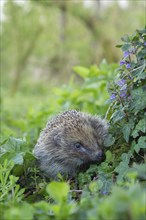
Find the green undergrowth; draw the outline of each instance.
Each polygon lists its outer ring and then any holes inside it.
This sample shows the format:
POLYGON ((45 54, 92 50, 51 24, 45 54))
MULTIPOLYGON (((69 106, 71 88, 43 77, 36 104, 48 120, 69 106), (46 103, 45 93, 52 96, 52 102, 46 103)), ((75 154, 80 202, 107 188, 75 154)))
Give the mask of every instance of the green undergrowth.
POLYGON ((54 219, 63 220, 67 219, 104 220, 145 220, 145 183, 146 179, 145 166, 146 130, 146 98, 145 94, 146 90, 146 29, 138 30, 132 35, 126 35, 122 37, 122 44, 116 46, 122 49, 123 56, 118 67, 115 63, 110 65, 104 61, 99 67, 95 66, 88 68, 79 66, 74 68, 74 71, 83 79, 82 83, 75 83, 73 79, 69 83, 61 88, 55 88, 51 90, 51 95, 46 97, 34 100, 28 97, 29 101, 23 99, 19 102, 19 98, 9 102, 2 99, 2 106, 5 111, 2 121, 2 136, 0 152, 0 215, 3 220, 13 219, 20 220, 25 219, 29 220, 54 219), (105 141, 106 161, 99 165, 91 165, 89 169, 84 173, 80 173, 73 179, 64 179, 60 177, 58 182, 53 181, 45 177, 42 172, 38 169, 36 160, 33 155, 32 150, 36 142, 41 129, 44 127, 47 120, 52 115, 64 110, 73 108, 94 114, 99 114, 106 117, 109 122, 109 134, 105 141), (37 108, 33 107, 37 101, 37 108), (7 103, 10 108, 5 108, 7 103), (108 81, 108 93, 106 89, 108 81), (19 103, 19 108, 15 105, 19 103))

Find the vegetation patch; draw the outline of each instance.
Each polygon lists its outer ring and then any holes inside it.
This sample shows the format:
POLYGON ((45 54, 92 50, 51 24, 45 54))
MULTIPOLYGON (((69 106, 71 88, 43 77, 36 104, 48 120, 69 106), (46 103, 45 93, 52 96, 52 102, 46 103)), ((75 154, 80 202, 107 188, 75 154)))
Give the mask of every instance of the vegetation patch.
POLYGON ((145 220, 145 191, 144 187, 146 179, 145 168, 146 126, 146 98, 145 94, 146 90, 146 28, 140 30, 136 30, 133 35, 126 35, 122 37, 122 44, 116 46, 122 49, 123 55, 118 68, 116 64, 108 64, 104 61, 99 67, 95 66, 88 68, 79 66, 74 67, 74 71, 83 79, 82 85, 76 84, 72 79, 68 85, 54 89, 55 96, 50 96, 51 103, 47 100, 34 111, 31 109, 27 112, 25 121, 14 120, 10 117, 9 112, 2 122, 3 128, 3 137, 1 142, 0 155, 0 215, 2 220, 15 219, 21 220, 24 219, 30 220, 53 219, 63 220, 68 219, 98 219, 105 220, 109 219, 132 220, 145 220), (106 118, 109 122, 109 135, 105 141, 106 161, 99 165, 91 165, 89 169, 83 173, 79 173, 77 177, 73 179, 63 179, 60 175, 60 180, 56 182, 44 177, 42 173, 38 170, 36 160, 33 155, 32 150, 37 140, 39 133, 50 115, 68 108, 74 108, 95 114, 99 114, 106 115, 106 118), (107 81, 111 83, 108 84, 108 91, 110 95, 106 92, 106 87, 107 81))

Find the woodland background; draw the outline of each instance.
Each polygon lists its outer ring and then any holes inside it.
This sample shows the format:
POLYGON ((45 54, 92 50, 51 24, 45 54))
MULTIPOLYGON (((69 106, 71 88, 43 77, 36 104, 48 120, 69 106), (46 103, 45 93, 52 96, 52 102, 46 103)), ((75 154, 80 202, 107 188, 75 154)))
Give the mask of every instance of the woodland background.
MULTIPOLYGON (((101 62, 114 63, 119 63, 122 52, 115 47, 120 41, 120 37, 126 33, 131 33, 136 29, 144 26, 145 20, 145 5, 144 1, 102 1, 98 0, 92 1, 69 1, 45 0, 19 1, 9 0, 2 3, 1 30, 1 99, 3 119, 6 123, 7 129, 6 134, 15 134, 14 130, 17 129, 15 125, 17 120, 22 121, 28 112, 34 111, 41 106, 47 106, 51 103, 50 111, 61 110, 62 106, 54 106, 53 101, 56 96, 62 97, 62 92, 57 91, 57 88, 62 88, 65 84, 69 85, 71 82, 75 84, 81 84, 84 80, 76 74, 73 67, 78 66, 90 67, 91 65, 95 65, 99 66, 101 62)), ((72 107, 66 104, 66 108, 82 108, 72 103, 72 107)), ((112 72, 109 77, 104 77, 105 81, 115 77, 112 72)), ((106 91, 102 91, 104 97, 108 98, 106 91)), ((88 109, 84 109, 94 114, 94 110, 88 109)), ((100 113, 103 115, 105 112, 105 108, 103 108, 103 114, 100 107, 100 113)), ((99 112, 98 108, 96 108, 96 113, 99 112)), ((4 127, 1 131, 5 133, 4 127)), ((16 133, 18 137, 20 133, 16 133)))
POLYGON ((146 177, 145 170, 146 122, 145 110, 146 106, 145 88, 146 82, 146 31, 145 27, 146 21, 146 4, 144 0, 125 0, 121 1, 115 0, 25 0, 1 0, 1 28, 0 32, 1 42, 1 88, 0 95, 1 113, 0 176, 0 215, 3 220, 20 220, 24 219, 31 220, 46 220, 50 219, 63 220, 67 219, 104 220, 114 219, 119 220, 145 220, 145 201, 146 195, 144 189, 146 177), (77 179, 71 182, 61 178, 59 182, 53 182, 45 178, 36 165, 36 160, 32 153, 40 132, 49 118, 58 113, 69 109, 76 109, 93 114, 97 114, 108 119, 110 123, 109 136, 105 144, 106 150, 106 161, 99 166, 93 165, 84 173, 79 173, 77 179))

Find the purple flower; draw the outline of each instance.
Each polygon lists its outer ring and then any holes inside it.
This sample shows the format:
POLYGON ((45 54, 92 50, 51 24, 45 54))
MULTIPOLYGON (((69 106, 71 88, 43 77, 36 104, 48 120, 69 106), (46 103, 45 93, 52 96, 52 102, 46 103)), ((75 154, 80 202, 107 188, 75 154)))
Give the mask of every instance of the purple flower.
POLYGON ((117 83, 121 88, 124 84, 125 86, 126 80, 122 79, 123 80, 119 80, 117 83))
POLYGON ((121 90, 120 95, 121 98, 126 99, 127 95, 127 90, 125 89, 123 90, 121 90))
POLYGON ((113 92, 112 95, 110 97, 111 101, 112 100, 116 98, 116 96, 113 92))
POLYGON ((146 42, 144 42, 144 46, 146 46, 146 42))
POLYGON ((100 192, 104 195, 107 195, 109 193, 106 191, 100 192))
POLYGON ((131 68, 131 67, 130 63, 127 63, 126 67, 127 69, 130 68, 131 68))
POLYGON ((129 51, 125 51, 124 54, 124 58, 128 57, 130 55, 129 51))
POLYGON ((124 65, 125 64, 127 63, 124 61, 120 61, 120 66, 124 65))

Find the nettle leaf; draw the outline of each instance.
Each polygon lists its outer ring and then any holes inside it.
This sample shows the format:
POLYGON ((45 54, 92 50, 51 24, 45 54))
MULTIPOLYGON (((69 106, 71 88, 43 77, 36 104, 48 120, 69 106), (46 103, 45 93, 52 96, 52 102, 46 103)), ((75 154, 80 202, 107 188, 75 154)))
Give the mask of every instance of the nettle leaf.
POLYGON ((129 164, 130 156, 131 158, 131 154, 130 151, 127 155, 127 153, 123 153, 121 156, 121 159, 125 162, 126 160, 129 164))
POLYGON ((134 123, 132 120, 131 122, 124 124, 123 128, 122 129, 123 134, 124 138, 126 141, 127 143, 129 140, 130 135, 132 128, 133 130, 134 124, 134 123))
POLYGON ((128 51, 130 49, 131 45, 132 44, 124 44, 122 47, 123 52, 124 51, 128 51))
POLYGON ((100 191, 102 194, 106 194, 110 192, 111 190, 111 186, 112 188, 113 183, 112 179, 107 178, 107 174, 106 176, 105 173, 101 172, 99 172, 98 179, 99 177, 98 182, 100 180, 102 183, 102 188, 101 186, 100 191))
POLYGON ((146 78, 146 72, 143 72, 143 69, 139 74, 137 78, 137 80, 144 79, 146 78))
POLYGON ((20 153, 18 153, 13 157, 10 159, 15 163, 13 164, 17 164, 22 165, 24 160, 23 161, 23 157, 24 153, 22 152, 20 153))
POLYGON ((4 162, 5 158, 6 159, 10 160, 14 162, 14 164, 22 165, 24 161, 23 159, 24 153, 24 152, 19 153, 15 152, 11 151, 13 152, 7 152, 0 156, 0 161, 1 163, 4 162))
POLYGON ((122 109, 120 109, 116 110, 112 115, 111 118, 114 122, 118 122, 119 121, 125 117, 125 114, 122 109))
POLYGON ((69 185, 67 183, 63 182, 51 182, 47 187, 46 189, 47 191, 54 200, 58 202, 66 201, 69 191, 69 185))
POLYGON ((137 112, 144 109, 145 107, 146 109, 146 97, 144 87, 143 88, 141 87, 137 89, 131 91, 131 96, 133 101, 131 102, 130 109, 131 110, 135 112, 137 112))
POLYGON ((146 55, 145 48, 142 48, 137 55, 137 59, 140 60, 144 59, 146 55))
POLYGON ((6 159, 11 160, 15 163, 13 164, 22 165, 23 165, 24 161, 27 163, 25 163, 28 167, 30 163, 35 160, 35 158, 30 151, 29 153, 26 145, 26 141, 24 140, 12 137, 6 140, 8 141, 3 142, 0 149, 0 161, 2 162, 6 159))
POLYGON ((118 176, 118 180, 121 180, 124 176, 129 168, 128 163, 127 161, 124 161, 120 162, 120 163, 115 169, 115 170, 119 175, 118 176))
POLYGON ((9 137, 5 142, 1 144, 1 152, 11 152, 9 151, 19 152, 25 149, 26 149, 26 141, 24 140, 12 137, 9 137))
POLYGON ((138 140, 138 143, 134 146, 134 150, 138 153, 141 148, 146 148, 146 137, 142 136, 144 137, 140 137, 138 140))
POLYGON ((141 131, 144 133, 146 133, 146 116, 145 118, 140 120, 136 126, 133 132, 132 131, 132 136, 135 138, 139 135, 138 132, 141 131))
POLYGON ((132 39, 132 42, 137 42, 139 39, 138 35, 136 33, 133 37, 132 35, 131 41, 132 39))
POLYGON ((138 77, 134 80, 138 81, 136 80, 145 79, 146 77, 146 71, 144 71, 145 69, 145 64, 142 65, 134 70, 133 71, 132 75, 138 77))
MULTIPOLYGON (((145 63, 143 62, 142 64, 138 64, 140 65, 135 68, 135 65, 133 70, 132 72, 132 75, 137 76, 143 72, 145 68, 145 63)), ((134 62, 133 64, 135 64, 134 62)))
POLYGON ((115 139, 111 134, 107 134, 109 135, 105 138, 104 142, 104 146, 107 147, 112 146, 114 144, 115 140, 115 139))
POLYGON ((138 146, 139 144, 140 148, 146 148, 146 136, 142 136, 144 137, 140 137, 138 141, 138 146))
POLYGON ((130 153, 126 154, 127 153, 123 153, 121 157, 122 159, 122 160, 119 164, 115 169, 115 171, 119 174, 117 179, 120 181, 125 175, 129 169, 129 162, 131 155, 130 153))

